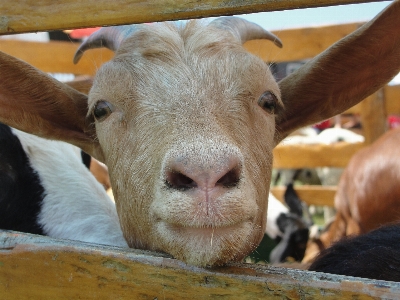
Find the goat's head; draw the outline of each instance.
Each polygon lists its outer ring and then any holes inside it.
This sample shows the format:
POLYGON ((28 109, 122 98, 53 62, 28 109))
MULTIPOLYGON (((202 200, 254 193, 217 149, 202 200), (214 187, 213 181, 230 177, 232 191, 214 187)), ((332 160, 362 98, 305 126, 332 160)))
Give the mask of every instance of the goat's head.
MULTIPOLYGON (((256 247, 263 235, 272 163, 272 148, 292 130, 330 117, 353 105, 393 77, 400 68, 400 47, 393 47, 393 41, 400 45, 399 18, 389 10, 367 26, 346 39, 279 83, 281 91, 264 62, 244 50, 240 44, 247 39, 261 38, 278 39, 253 24, 230 18, 201 27, 192 21, 184 28, 168 25, 140 26, 116 32, 112 27, 93 36, 80 50, 105 45, 117 51, 115 58, 100 68, 88 97, 46 76, 32 67, 5 54, 0 54, 0 121, 17 128, 49 138, 59 139, 73 143, 108 165, 118 212, 124 234, 130 246, 167 252, 188 263, 201 266, 221 264, 231 260, 239 260, 256 247), (370 58, 376 47, 380 47, 377 65, 365 64, 366 57, 370 58), (390 32, 374 45, 370 45, 371 35, 380 36, 382 26, 390 32)), ((396 2, 391 9, 398 12, 400 4, 396 2)))
MULTIPOLYGON (((96 33, 80 47, 84 49, 106 45, 117 52, 115 57, 98 71, 89 95, 89 112, 94 116, 97 136, 112 182, 117 208, 125 237, 131 247, 165 251, 180 259, 196 265, 215 264, 241 259, 257 246, 264 233, 272 154, 274 143, 275 113, 282 108, 279 89, 266 63, 243 49, 241 44, 249 38, 268 38, 280 45, 278 38, 256 25, 237 18, 221 18, 204 27, 197 22, 190 22, 187 26, 179 27, 169 24, 143 25, 128 27, 105 28, 96 33), (109 137, 118 136, 118 145, 109 137), (261 158, 259 153, 267 154, 261 158)), ((78 59, 82 51, 78 50, 78 59)))

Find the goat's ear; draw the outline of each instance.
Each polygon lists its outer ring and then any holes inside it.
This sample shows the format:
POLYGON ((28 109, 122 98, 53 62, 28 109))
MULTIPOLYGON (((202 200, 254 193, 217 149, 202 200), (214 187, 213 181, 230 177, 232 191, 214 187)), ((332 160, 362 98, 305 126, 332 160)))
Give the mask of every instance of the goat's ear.
POLYGON ((0 52, 0 121, 14 128, 46 138, 65 141, 75 145, 91 155, 101 160, 103 159, 101 149, 97 142, 92 119, 86 117, 88 109, 87 106, 87 96, 54 79, 26 63, 4 53, 0 52))
POLYGON ((301 127, 313 124, 329 118, 346 110, 362 100, 377 90, 393 78, 400 71, 400 1, 396 0, 375 18, 361 27, 353 33, 339 41, 296 71, 279 82, 282 95, 282 100, 286 108, 277 117, 277 127, 275 141, 277 144, 292 131, 301 127))

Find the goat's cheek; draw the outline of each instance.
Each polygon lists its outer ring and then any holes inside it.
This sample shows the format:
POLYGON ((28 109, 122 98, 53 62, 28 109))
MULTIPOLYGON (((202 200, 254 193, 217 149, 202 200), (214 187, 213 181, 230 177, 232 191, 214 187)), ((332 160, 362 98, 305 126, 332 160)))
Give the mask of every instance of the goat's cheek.
POLYGON ((112 183, 117 191, 117 207, 120 217, 125 238, 131 247, 146 249, 150 248, 149 244, 152 239, 152 222, 149 217, 149 208, 153 197, 151 193, 153 183, 148 170, 152 170, 152 166, 146 166, 145 162, 132 158, 124 164, 117 163, 114 171, 116 180, 112 183))
MULTIPOLYGON (((257 126, 253 126, 252 136, 247 144, 249 145, 246 151, 247 155, 246 160, 248 163, 248 170, 249 174, 248 177, 252 182, 254 188, 258 211, 256 221, 255 219, 255 224, 261 228, 265 228, 268 203, 269 188, 271 180, 271 174, 273 154, 272 155, 273 147, 272 148, 273 140, 273 130, 270 129, 270 122, 262 122, 257 126)), ((256 240, 263 237, 261 236, 255 237, 260 232, 255 232, 254 240, 256 240)))
POLYGON ((146 199, 152 199, 149 195, 149 188, 152 184, 149 180, 150 176, 149 171, 154 169, 152 161, 147 153, 142 147, 146 148, 142 143, 139 145, 133 130, 127 130, 128 126, 123 122, 118 114, 116 114, 108 119, 96 125, 98 139, 105 156, 105 163, 108 167, 115 201, 118 215, 121 223, 121 228, 130 247, 146 249, 148 246, 148 240, 152 238, 149 234, 148 207, 151 203, 147 203, 146 199), (141 156, 136 154, 141 152, 141 156))

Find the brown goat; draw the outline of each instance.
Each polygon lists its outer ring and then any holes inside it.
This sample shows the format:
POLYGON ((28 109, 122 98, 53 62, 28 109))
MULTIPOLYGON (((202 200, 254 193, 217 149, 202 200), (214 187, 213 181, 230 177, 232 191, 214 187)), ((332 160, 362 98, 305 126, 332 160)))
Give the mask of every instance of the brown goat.
POLYGON ((335 242, 346 236, 364 234, 385 224, 396 222, 400 221, 400 127, 389 131, 371 145, 361 150, 352 157, 347 167, 344 171, 340 179, 335 199, 336 217, 325 232, 321 233, 320 237, 310 241, 305 254, 304 262, 309 262, 322 250, 328 247, 335 242))
POLYGON ((116 51, 115 57, 99 69, 88 97, 52 79, 25 63, 5 54, 0 54, 0 121, 14 127, 46 138, 63 140, 76 145, 108 166, 118 214, 124 236, 130 247, 166 252, 190 264, 201 266, 220 265, 230 261, 239 261, 258 245, 264 233, 271 173, 273 148, 293 130, 332 117, 357 103, 389 81, 400 71, 400 1, 394 1, 390 7, 354 33, 343 39, 277 84, 267 65, 260 59, 246 51, 241 44, 250 39, 265 38, 273 40, 279 45, 277 38, 256 25, 237 18, 221 18, 204 27, 195 21, 181 27, 169 23, 105 29, 96 33, 80 48, 76 60, 89 48, 106 46, 116 51))

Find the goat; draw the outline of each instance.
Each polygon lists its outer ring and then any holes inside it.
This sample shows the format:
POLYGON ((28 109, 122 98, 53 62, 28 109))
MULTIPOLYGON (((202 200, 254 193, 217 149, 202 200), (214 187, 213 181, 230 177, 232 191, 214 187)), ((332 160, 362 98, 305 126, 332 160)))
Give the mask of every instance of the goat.
POLYGON ((360 150, 350 160, 340 179, 337 192, 335 196, 335 202, 336 214, 334 219, 327 229, 323 232, 316 239, 311 239, 307 248, 304 262, 309 262, 315 257, 318 252, 328 247, 333 243, 348 235, 357 235, 366 233, 385 224, 400 221, 400 189, 398 185, 400 182, 400 153, 399 149, 400 139, 400 127, 387 132, 371 145, 360 150))
POLYGON ((109 198, 102 187, 94 178, 82 162, 79 148, 63 142, 47 140, 33 135, 22 132, 0 123, 0 228, 47 235, 53 237, 78 240, 88 242, 127 247, 120 228, 114 204, 109 198))
POLYGON ((112 27, 97 31, 81 45, 75 58, 75 62, 90 48, 105 46, 115 51, 115 57, 98 70, 88 97, 50 78, 35 68, 4 53, 0 53, 0 121, 18 129, 50 139, 60 140, 73 144, 108 166, 119 219, 124 236, 130 247, 166 252, 190 265, 203 266, 222 265, 230 261, 240 261, 257 246, 264 234, 272 164, 272 149, 292 131, 334 116, 354 105, 389 81, 400 71, 400 1, 395 1, 374 19, 324 52, 278 83, 273 78, 268 66, 262 60, 246 51, 241 44, 250 39, 270 38, 280 47, 279 39, 257 25, 235 17, 219 18, 204 26, 195 20, 179 27, 169 23, 112 27))
POLYGON ((366 234, 348 238, 342 239, 320 253, 308 269, 314 271, 335 274, 398 282, 400 281, 400 257, 399 253, 400 227, 400 223, 380 227, 366 234))
POLYGON ((293 188, 293 184, 289 184, 284 195, 285 203, 288 205, 289 209, 271 194, 269 195, 268 204, 267 218, 266 233, 270 238, 275 240, 277 244, 273 249, 270 254, 269 262, 273 264, 283 262, 290 258, 294 259, 296 261, 300 261, 303 259, 309 235, 309 228, 312 224, 312 222, 303 218, 303 206, 302 202, 293 188))

